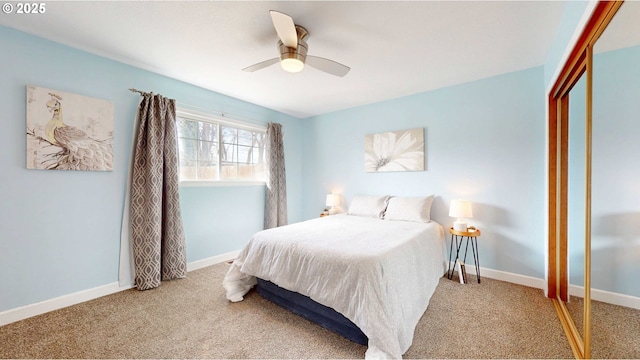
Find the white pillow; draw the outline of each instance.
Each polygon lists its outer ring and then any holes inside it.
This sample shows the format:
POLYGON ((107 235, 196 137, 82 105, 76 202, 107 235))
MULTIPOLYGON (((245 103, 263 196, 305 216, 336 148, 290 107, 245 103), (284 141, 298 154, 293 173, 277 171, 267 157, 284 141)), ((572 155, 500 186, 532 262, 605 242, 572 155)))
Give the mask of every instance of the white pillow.
POLYGON ((386 208, 389 197, 389 195, 379 196, 371 196, 357 195, 352 198, 347 214, 350 215, 362 216, 367 217, 382 218, 386 208))
POLYGON ((384 217, 385 220, 395 220, 419 222, 430 222, 430 211, 434 196, 434 195, 423 197, 390 197, 384 217))

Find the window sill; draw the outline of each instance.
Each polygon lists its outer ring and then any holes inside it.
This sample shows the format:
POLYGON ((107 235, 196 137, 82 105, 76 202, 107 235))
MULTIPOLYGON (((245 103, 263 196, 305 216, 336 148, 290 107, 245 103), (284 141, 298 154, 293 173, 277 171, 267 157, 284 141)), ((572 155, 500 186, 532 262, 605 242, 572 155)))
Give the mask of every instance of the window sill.
POLYGON ((265 186, 267 182, 263 181, 179 181, 179 187, 215 187, 224 186, 229 187, 252 186, 265 186))

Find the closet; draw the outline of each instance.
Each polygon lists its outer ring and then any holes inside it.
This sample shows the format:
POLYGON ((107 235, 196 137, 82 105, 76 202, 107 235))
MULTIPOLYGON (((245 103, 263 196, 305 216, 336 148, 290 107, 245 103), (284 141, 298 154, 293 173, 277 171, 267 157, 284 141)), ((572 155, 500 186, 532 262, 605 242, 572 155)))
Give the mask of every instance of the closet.
MULTIPOLYGON (((548 96, 548 189, 548 294, 553 301, 576 358, 592 358, 592 291, 603 297, 610 293, 637 299, 640 295, 639 285, 640 270, 640 224, 640 196, 640 142, 634 139, 640 131, 640 42, 640 2, 598 2, 583 31, 548 96), (576 309, 575 304, 582 304, 581 309, 576 309)), ((610 334, 614 336, 640 337, 640 334, 610 334)))

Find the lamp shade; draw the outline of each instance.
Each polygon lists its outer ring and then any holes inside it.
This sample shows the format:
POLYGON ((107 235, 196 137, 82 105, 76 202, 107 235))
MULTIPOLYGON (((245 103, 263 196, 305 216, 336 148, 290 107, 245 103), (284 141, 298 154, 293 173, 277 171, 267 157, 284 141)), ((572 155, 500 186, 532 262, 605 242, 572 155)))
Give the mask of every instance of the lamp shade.
POLYGON ((471 202, 464 200, 452 200, 450 206, 449 216, 457 218, 473 218, 471 202))
POLYGON ((472 211, 471 202, 464 200, 452 200, 450 206, 449 216, 457 218, 453 225, 453 229, 456 231, 467 231, 467 223, 462 218, 472 218, 472 211))
POLYGON ((340 203, 340 195, 336 194, 327 194, 326 199, 326 206, 334 207, 339 205, 340 203))

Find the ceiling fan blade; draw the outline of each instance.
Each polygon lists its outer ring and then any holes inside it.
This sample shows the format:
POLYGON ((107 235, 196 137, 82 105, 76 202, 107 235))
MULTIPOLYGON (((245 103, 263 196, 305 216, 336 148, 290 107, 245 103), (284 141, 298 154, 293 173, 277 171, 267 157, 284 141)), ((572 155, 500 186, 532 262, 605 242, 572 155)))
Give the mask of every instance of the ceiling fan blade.
POLYGON ((266 60, 250 66, 243 69, 241 70, 248 72, 253 72, 267 67, 279 62, 280 58, 271 58, 273 59, 266 60))
POLYGON ((297 32, 293 20, 290 16, 283 13, 277 11, 271 10, 270 13, 272 20, 273 24, 280 39, 285 46, 296 49, 297 48, 298 40, 297 32))
POLYGON ((342 77, 346 75, 350 71, 350 67, 344 65, 334 61, 324 58, 314 56, 306 55, 306 64, 324 72, 337 76, 342 77))

